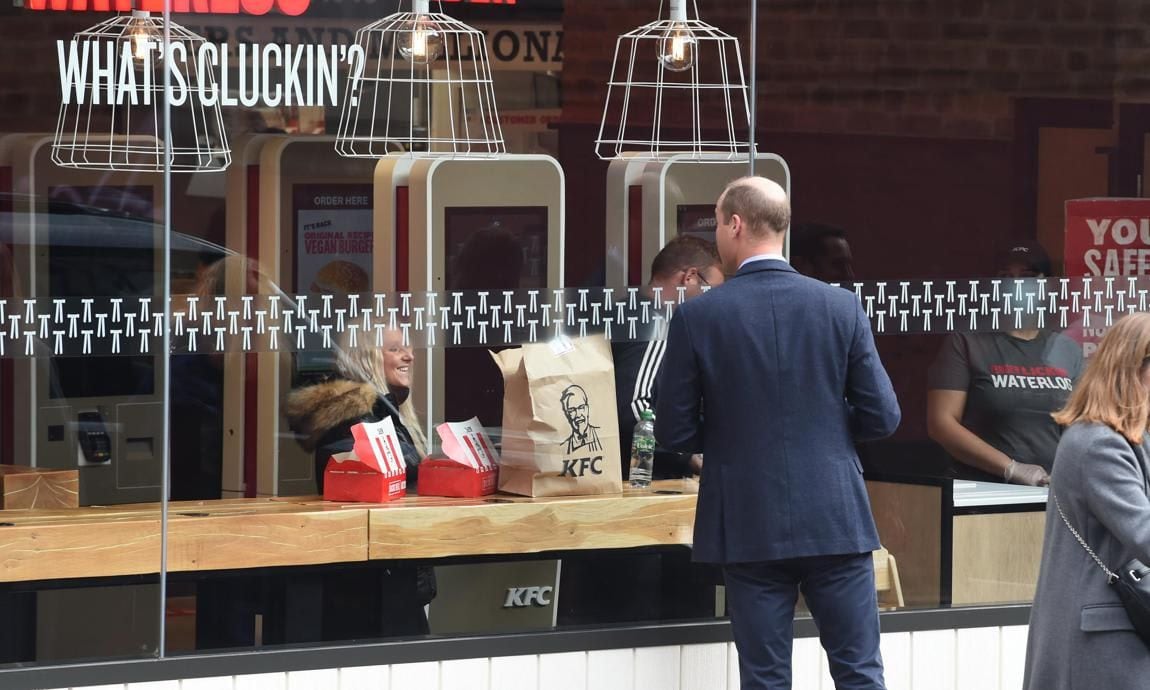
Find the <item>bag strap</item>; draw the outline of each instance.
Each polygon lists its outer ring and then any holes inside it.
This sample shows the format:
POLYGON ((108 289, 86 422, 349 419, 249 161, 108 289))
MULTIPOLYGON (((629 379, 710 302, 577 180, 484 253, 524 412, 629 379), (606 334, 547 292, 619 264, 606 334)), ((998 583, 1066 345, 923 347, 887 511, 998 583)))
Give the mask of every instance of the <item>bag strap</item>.
POLYGON ((1051 494, 1054 499, 1056 508, 1062 520, 1068 529, 1082 547, 1096 563, 1101 570, 1106 574, 1107 578, 1108 584, 1112 584, 1119 579, 1117 575, 1108 568, 1088 545, 1069 521, 1062 510, 1056 494, 1054 494, 1052 487, 1051 494))
MULTIPOLYGON (((1089 546, 1074 527, 1070 523, 1061 507, 1052 484, 1050 491, 1055 503, 1056 508, 1063 522, 1082 547, 1090 556, 1107 576, 1108 584, 1114 584, 1120 577, 1109 569, 1089 546)), ((1144 479, 1144 488, 1150 496, 1150 479, 1147 475, 1146 469, 1142 459, 1142 455, 1137 445, 1126 439, 1139 463, 1144 479)))

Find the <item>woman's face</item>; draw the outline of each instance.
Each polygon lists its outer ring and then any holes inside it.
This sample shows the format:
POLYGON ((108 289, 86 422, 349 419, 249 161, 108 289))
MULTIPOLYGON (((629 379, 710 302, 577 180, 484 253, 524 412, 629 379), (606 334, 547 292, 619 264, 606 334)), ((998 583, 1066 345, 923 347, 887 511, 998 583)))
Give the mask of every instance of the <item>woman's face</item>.
POLYGON ((411 366, 414 361, 414 355, 411 347, 403 345, 402 332, 389 330, 385 334, 381 352, 385 380, 389 388, 399 388, 410 389, 412 380, 411 366))

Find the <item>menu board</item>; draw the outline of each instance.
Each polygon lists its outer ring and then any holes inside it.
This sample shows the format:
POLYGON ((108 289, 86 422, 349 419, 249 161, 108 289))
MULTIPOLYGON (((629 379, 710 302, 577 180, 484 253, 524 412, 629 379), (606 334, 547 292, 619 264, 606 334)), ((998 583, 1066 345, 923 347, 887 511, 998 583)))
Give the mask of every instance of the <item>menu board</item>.
POLYGON ((371 184, 302 184, 293 186, 292 194, 294 217, 294 244, 293 289, 300 294, 314 293, 343 295, 365 293, 371 290, 373 234, 372 225, 372 202, 373 188, 371 184))

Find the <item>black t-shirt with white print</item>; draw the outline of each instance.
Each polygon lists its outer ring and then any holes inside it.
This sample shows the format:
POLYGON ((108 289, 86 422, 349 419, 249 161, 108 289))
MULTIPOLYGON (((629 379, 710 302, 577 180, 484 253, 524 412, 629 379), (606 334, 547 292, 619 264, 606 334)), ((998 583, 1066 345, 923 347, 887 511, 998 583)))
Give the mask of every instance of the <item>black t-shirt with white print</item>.
MULTIPOLYGON (((1027 340, 1003 332, 954 334, 948 337, 930 371, 928 385, 931 390, 960 390, 968 393, 962 423, 987 443, 1018 462, 1040 465, 1050 472, 1061 431, 1050 415, 1065 404, 1083 367, 1082 350, 1075 342, 1059 333, 1044 330, 1035 339, 1027 340)), ((960 477, 1002 480, 962 465, 956 462, 960 477)))

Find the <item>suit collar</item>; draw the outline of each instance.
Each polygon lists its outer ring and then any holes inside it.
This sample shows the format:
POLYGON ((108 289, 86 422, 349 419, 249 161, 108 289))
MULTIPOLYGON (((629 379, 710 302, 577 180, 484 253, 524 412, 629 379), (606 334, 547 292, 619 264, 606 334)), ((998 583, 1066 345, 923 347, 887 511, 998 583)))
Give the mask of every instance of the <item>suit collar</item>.
POLYGON ((754 273, 766 271, 779 271, 795 273, 795 270, 788 262, 770 259, 754 261, 745 265, 737 271, 734 277, 738 277, 754 273))

